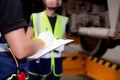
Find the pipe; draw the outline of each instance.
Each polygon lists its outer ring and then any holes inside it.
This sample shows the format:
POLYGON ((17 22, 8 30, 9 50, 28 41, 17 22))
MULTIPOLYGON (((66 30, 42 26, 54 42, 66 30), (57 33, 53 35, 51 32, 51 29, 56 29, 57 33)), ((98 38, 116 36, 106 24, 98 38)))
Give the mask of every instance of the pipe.
MULTIPOLYGON (((91 27, 87 28, 89 27, 80 27, 78 32, 79 32, 80 35, 90 36, 95 37, 102 38, 106 38, 106 39, 110 37, 109 34, 109 30, 111 29, 105 28, 101 28, 91 27)), ((111 35, 111 37, 112 37, 112 36, 111 35)))

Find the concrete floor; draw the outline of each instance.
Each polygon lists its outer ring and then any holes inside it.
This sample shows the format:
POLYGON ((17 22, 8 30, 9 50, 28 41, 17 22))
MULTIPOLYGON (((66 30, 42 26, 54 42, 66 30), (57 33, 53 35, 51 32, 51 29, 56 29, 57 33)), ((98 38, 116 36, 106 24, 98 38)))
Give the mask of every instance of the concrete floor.
MULTIPOLYGON (((86 76, 82 75, 63 75, 60 80, 95 80, 93 79, 92 79, 86 76)), ((46 80, 44 77, 42 80, 46 80)))
POLYGON ((115 63, 120 64, 120 46, 118 45, 119 46, 114 47, 116 48, 108 49, 104 55, 101 57, 104 59, 111 61, 115 63))
POLYGON ((95 80, 93 79, 92 79, 86 76, 80 75, 63 75, 61 78, 61 80, 95 80))

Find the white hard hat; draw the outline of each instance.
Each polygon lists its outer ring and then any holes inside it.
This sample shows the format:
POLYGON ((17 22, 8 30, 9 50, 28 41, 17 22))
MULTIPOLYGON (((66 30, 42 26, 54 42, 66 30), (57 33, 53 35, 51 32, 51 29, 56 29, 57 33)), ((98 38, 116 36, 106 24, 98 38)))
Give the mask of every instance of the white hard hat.
POLYGON ((58 0, 58 7, 62 5, 62 0, 58 0))
MULTIPOLYGON (((61 6, 62 2, 62 0, 58 0, 58 7, 61 6)), ((43 1, 44 3, 44 0, 43 1)))

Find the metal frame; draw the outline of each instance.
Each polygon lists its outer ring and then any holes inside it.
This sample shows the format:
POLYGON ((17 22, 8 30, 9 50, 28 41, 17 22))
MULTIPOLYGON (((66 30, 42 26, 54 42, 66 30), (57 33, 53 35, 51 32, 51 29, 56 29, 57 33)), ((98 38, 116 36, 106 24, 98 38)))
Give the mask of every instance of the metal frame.
POLYGON ((80 27, 78 31, 80 35, 84 35, 96 37, 103 38, 107 38, 120 39, 120 35, 119 37, 120 33, 119 34, 120 30, 119 23, 120 25, 119 21, 120 7, 120 0, 107 0, 108 5, 108 9, 110 24, 110 28, 106 28, 94 27, 88 27, 90 28, 86 27, 80 27))

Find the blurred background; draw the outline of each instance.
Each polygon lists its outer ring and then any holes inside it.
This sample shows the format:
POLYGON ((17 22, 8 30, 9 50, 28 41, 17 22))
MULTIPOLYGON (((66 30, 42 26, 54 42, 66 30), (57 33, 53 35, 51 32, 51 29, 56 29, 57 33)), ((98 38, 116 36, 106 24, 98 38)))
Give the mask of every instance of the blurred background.
MULTIPOLYGON (((81 57, 85 59, 83 59, 78 61, 78 60, 71 62, 73 61, 63 61, 63 68, 66 69, 73 69, 73 72, 65 72, 61 79, 62 80, 68 80, 66 79, 73 80, 94 80, 94 77, 93 75, 92 77, 84 74, 86 74, 85 66, 86 62, 85 61, 87 55, 87 58, 92 55, 92 56, 105 60, 109 61, 111 64, 111 62, 117 64, 117 67, 120 63, 120 57, 119 59, 120 53, 120 46, 119 48, 120 40, 118 39, 109 39, 99 38, 88 36, 86 36, 80 35, 78 31, 80 27, 84 27, 91 28, 89 27, 102 28, 110 28, 110 19, 108 9, 108 5, 107 0, 63 0, 62 6, 60 6, 58 10, 56 12, 58 13, 69 17, 69 24, 67 27, 66 37, 75 40, 73 43, 67 44, 63 53, 63 57, 65 57, 65 58, 71 55, 72 57, 76 55, 77 53, 77 57, 81 57), (79 72, 78 73, 74 73, 76 68, 76 66, 80 66, 78 68, 82 66, 85 69, 78 69, 79 72), (79 63, 79 65, 77 64, 73 65, 75 64, 74 63, 79 63), (70 63, 73 63, 73 64, 69 64, 70 63), (67 64, 65 63, 69 63, 67 64)), ((21 0, 23 7, 24 16, 27 22, 29 23, 29 21, 31 13, 39 12, 43 10, 44 8, 42 0, 21 0)), ((105 79, 100 78, 102 79, 95 79, 96 80, 107 80, 107 78, 105 79)), ((96 68, 96 66, 95 66, 93 72, 96 68)), ((113 79, 116 80, 120 80, 118 79, 113 79)), ((98 31, 102 33, 100 30, 98 31)), ((73 58, 72 60, 74 60, 73 58)), ((90 64, 89 66, 91 66, 90 64)), ((98 73, 100 73, 99 71, 98 73)), ((110 74, 109 76, 111 76, 110 74)))

